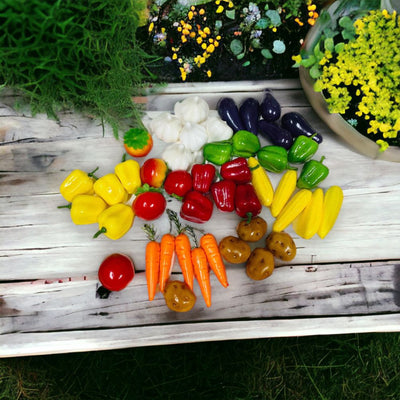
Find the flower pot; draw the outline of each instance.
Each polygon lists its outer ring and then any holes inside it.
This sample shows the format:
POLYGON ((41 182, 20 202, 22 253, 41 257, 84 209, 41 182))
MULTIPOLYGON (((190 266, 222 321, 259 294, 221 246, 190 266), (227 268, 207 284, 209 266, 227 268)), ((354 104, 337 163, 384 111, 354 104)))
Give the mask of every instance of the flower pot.
MULTIPOLYGON (((328 126, 334 133, 338 135, 354 150, 373 159, 377 159, 395 162, 400 162, 400 147, 391 146, 384 151, 380 151, 380 146, 376 144, 373 140, 363 135, 352 126, 343 118, 341 114, 329 112, 327 104, 322 93, 314 91, 313 87, 315 80, 311 78, 308 70, 300 65, 299 72, 300 81, 306 96, 314 110, 318 115, 328 126)), ((317 24, 308 31, 308 33, 305 39, 304 45, 307 51, 319 33, 317 24)))

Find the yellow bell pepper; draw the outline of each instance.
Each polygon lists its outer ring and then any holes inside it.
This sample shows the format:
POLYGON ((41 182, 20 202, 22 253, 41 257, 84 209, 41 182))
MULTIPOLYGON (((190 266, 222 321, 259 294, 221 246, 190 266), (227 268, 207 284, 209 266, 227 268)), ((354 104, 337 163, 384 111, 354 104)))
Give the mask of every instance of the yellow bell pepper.
POLYGON ((110 239, 115 240, 119 239, 127 233, 132 226, 134 219, 135 215, 132 208, 125 204, 119 203, 114 205, 113 205, 106 209, 99 215, 98 219, 99 229, 93 237, 96 238, 100 235, 103 234, 110 239))
POLYGON ((269 178, 265 170, 259 163, 257 159, 253 157, 248 157, 248 165, 251 171, 252 179, 252 184, 259 200, 262 205, 269 207, 272 203, 274 195, 273 187, 269 178))
POLYGON ((99 214, 107 208, 107 205, 102 198, 98 197, 98 196, 82 194, 74 197, 73 201, 69 205, 57 207, 60 208, 69 208, 71 218, 74 224, 79 225, 89 224, 96 223, 98 219, 99 214))
POLYGON ((287 170, 282 177, 279 182, 274 194, 273 201, 271 205, 271 215, 276 218, 279 214, 293 193, 296 188, 297 178, 297 172, 294 170, 287 170))
POLYGON ((116 165, 114 171, 116 176, 118 177, 128 194, 132 194, 136 192, 137 189, 141 186, 140 167, 139 163, 134 160, 130 159, 116 165))
POLYGON ((76 196, 80 194, 93 194, 94 192, 93 188, 96 177, 94 176, 94 172, 99 168, 96 168, 93 172, 87 173, 79 169, 73 170, 64 180, 60 186, 59 191, 66 201, 71 202, 74 198, 76 196))
POLYGON ((294 220, 304 209, 308 204, 311 200, 312 194, 311 190, 307 189, 302 189, 293 195, 293 196, 286 204, 282 210, 279 214, 274 223, 272 229, 275 232, 280 232, 287 228, 294 220))
POLYGON ((94 192, 99 196, 109 205, 114 205, 118 203, 125 203, 128 199, 128 194, 127 192, 118 178, 114 173, 110 173, 103 176, 97 180, 94 184, 94 192))
POLYGON ((313 237, 317 232, 320 226, 322 219, 324 196, 323 190, 321 188, 317 188, 313 193, 311 199, 309 203, 305 208, 296 218, 293 222, 293 228, 296 233, 301 237, 305 239, 309 239, 313 237))
POLYGON ((343 190, 337 185, 329 187, 325 193, 323 208, 322 219, 318 232, 317 232, 321 239, 325 238, 325 237, 333 227, 339 214, 343 201, 343 190))

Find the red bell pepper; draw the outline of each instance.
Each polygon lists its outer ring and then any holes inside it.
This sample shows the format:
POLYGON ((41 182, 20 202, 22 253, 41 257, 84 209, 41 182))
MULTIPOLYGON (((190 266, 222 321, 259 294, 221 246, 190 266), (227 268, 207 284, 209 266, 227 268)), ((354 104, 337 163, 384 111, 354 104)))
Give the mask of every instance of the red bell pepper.
POLYGON ((248 165, 246 158, 242 157, 239 157, 234 159, 223 164, 220 169, 220 174, 224 179, 231 180, 238 184, 249 183, 251 180, 251 171, 248 165))
POLYGON ((258 198, 254 188, 252 184, 247 183, 237 185, 236 190, 235 206, 235 210, 238 215, 243 218, 250 218, 256 216, 261 213, 262 206, 258 198))
POLYGON ((206 196, 200 192, 192 190, 185 195, 181 206, 180 213, 181 218, 196 223, 204 223, 210 219, 213 211, 213 202, 206 196))
POLYGON ((215 166, 211 164, 194 164, 191 169, 191 173, 193 181, 193 189, 202 193, 208 193, 211 185, 214 180, 216 172, 215 166))
POLYGON ((214 202, 216 206, 220 211, 227 212, 233 212, 235 209, 235 199, 236 185, 234 181, 228 180, 223 180, 216 182, 211 185, 211 192, 214 202))

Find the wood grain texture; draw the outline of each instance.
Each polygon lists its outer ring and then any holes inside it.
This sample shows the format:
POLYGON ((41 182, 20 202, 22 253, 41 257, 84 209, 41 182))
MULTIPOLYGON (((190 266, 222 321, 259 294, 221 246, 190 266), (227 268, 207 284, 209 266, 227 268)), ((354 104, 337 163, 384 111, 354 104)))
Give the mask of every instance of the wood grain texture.
MULTIPOLYGON (((35 117, 13 110, 11 98, 3 99, 0 111, 0 356, 91 350, 185 342, 242 338, 354 332, 381 330, 399 330, 400 280, 400 219, 397 212, 400 193, 400 164, 369 159, 347 148, 341 139, 331 133, 309 106, 296 80, 283 81, 169 85, 159 95, 149 94, 145 119, 150 119, 165 110, 172 111, 174 103, 190 95, 202 95, 213 109, 221 95, 229 95, 239 102, 250 95, 261 100, 264 89, 269 88, 283 106, 282 112, 300 111, 324 138, 315 158, 324 155, 331 173, 321 186, 325 189, 332 185, 342 186, 344 193, 344 204, 335 227, 323 241, 317 237, 310 240, 301 239, 289 228, 298 248, 297 256, 290 264, 279 262, 273 275, 262 283, 249 280, 242 266, 228 265, 229 288, 225 289, 212 277, 213 305, 207 310, 196 285, 195 290, 199 300, 191 313, 179 314, 168 311, 160 294, 153 302, 148 302, 144 274, 144 250, 146 238, 142 229, 143 222, 137 218, 131 231, 117 242, 103 237, 91 239, 98 225, 74 226, 67 211, 56 208, 65 203, 59 192, 59 185, 74 168, 90 171, 99 166, 99 176, 112 171, 124 153, 122 142, 113 137, 112 131, 87 116, 68 112, 61 113, 59 121, 48 120, 43 114, 35 117), (111 252, 124 252, 134 259, 137 275, 127 289, 104 300, 96 296, 98 265, 111 252)), ((213 220, 199 227, 214 234, 218 240, 229 234, 234 234, 238 219, 235 214, 225 214, 214 209, 213 220)), ((165 215, 154 223, 160 235, 170 229, 165 215)), ((165 145, 156 139, 151 157, 160 156, 165 145)), ((267 208, 261 213, 271 228, 273 220, 267 208)), ((179 211, 179 201, 169 198, 168 207, 179 211)), ((274 187, 279 182, 280 174, 269 174, 274 187)), ((179 267, 174 263, 174 277, 181 278, 179 267)), ((252 247, 263 245, 261 241, 252 247)))

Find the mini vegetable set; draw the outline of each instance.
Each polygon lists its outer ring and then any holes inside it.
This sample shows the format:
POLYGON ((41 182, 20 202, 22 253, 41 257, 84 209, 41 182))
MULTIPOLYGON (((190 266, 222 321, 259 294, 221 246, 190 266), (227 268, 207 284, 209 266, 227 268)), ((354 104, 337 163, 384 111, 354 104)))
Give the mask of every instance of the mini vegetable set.
MULTIPOLYGON (((79 170, 72 171, 61 184, 60 193, 69 204, 60 207, 70 209, 72 221, 76 224, 99 224, 93 232, 95 238, 101 235, 113 240, 119 239, 128 233, 137 217, 144 222, 143 228, 148 240, 145 252, 145 270, 149 301, 153 300, 161 291, 169 309, 179 312, 189 311, 195 304, 194 283, 198 284, 207 308, 212 305, 210 274, 214 274, 224 289, 229 287, 226 264, 244 264, 247 276, 254 280, 264 280, 272 274, 277 260, 288 262, 296 257, 296 243, 286 230, 291 225, 295 233, 304 240, 317 236, 324 239, 335 224, 343 202, 343 191, 336 185, 326 188, 319 187, 329 173, 329 169, 324 163, 324 156, 317 158, 316 153, 323 144, 323 140, 299 113, 290 112, 283 114, 280 105, 270 92, 266 91, 262 100, 247 98, 239 106, 231 97, 220 98, 216 110, 210 110, 206 101, 198 96, 188 97, 174 105, 174 113, 162 113, 151 120, 143 121, 147 129, 130 129, 125 133, 124 146, 126 153, 123 160, 116 165, 113 172, 99 177, 97 169, 89 173, 79 170), (234 213, 237 217, 236 236, 229 235, 218 241, 212 232, 206 232, 201 228, 215 213, 234 213), (166 215, 170 223, 170 231, 159 236, 152 222, 166 215), (175 255, 182 272, 183 282, 171 279, 175 255), (153 140, 165 141, 161 156, 152 158, 153 140), (267 221, 259 215, 267 207, 274 220, 269 231, 267 221), (178 211, 174 211, 166 205, 171 202, 178 205, 178 211), (271 181, 272 174, 279 175, 275 188, 271 181)), ((122 253, 105 260, 99 271, 99 278, 104 291, 121 291, 134 277, 133 261, 122 253)))

